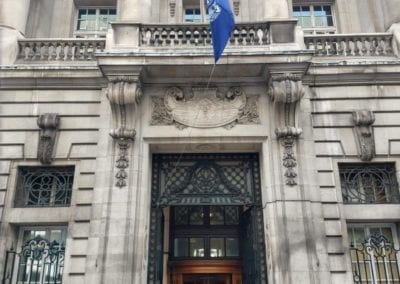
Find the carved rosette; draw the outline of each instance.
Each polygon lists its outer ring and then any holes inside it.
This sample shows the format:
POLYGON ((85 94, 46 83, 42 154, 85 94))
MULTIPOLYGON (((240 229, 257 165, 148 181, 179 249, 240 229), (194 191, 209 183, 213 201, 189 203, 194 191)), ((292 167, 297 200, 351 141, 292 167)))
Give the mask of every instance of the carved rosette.
POLYGON ((375 147, 373 131, 372 125, 375 121, 374 113, 369 110, 359 110, 353 112, 353 116, 354 130, 356 138, 356 143, 359 149, 359 154, 362 161, 371 161, 375 155, 375 147))
POLYGON ((297 127, 297 109, 300 101, 304 94, 304 89, 300 75, 294 74, 275 74, 270 77, 268 89, 268 93, 274 103, 275 119, 276 127, 275 132, 278 139, 283 147, 282 160, 282 164, 285 169, 286 184, 290 186, 297 185, 296 177, 297 177, 296 169, 297 163, 295 156, 294 149, 295 143, 303 131, 297 127))
POLYGON ((126 186, 126 180, 128 175, 126 170, 129 166, 128 151, 130 145, 134 140, 136 132, 134 128, 135 119, 135 111, 139 103, 142 96, 142 93, 138 76, 117 76, 109 78, 109 83, 107 91, 107 97, 109 100, 111 106, 114 126, 109 135, 116 141, 119 149, 118 156, 116 160, 116 164, 117 172, 115 176, 116 180, 115 185, 120 188, 126 186))
POLYGON ((38 117, 37 123, 40 129, 39 140, 37 154, 38 158, 42 164, 51 164, 52 160, 54 145, 55 145, 56 137, 60 121, 60 119, 57 113, 45 113, 38 117))
POLYGON ((167 89, 163 98, 153 97, 153 110, 150 125, 176 125, 180 130, 187 127, 202 128, 224 127, 228 129, 232 128, 235 124, 255 124, 260 123, 257 102, 258 96, 247 97, 243 90, 239 87, 231 87, 225 94, 221 93, 215 88, 193 88, 191 94, 185 94, 182 89, 175 87, 167 89))

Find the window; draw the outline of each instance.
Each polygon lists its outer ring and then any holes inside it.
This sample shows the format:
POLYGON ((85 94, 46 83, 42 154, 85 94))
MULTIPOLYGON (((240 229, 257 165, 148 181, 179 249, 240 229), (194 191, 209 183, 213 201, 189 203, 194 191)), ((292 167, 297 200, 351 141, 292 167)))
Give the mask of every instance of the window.
POLYGON ((344 203, 396 203, 400 202, 399 190, 396 178, 396 171, 393 163, 372 163, 370 164, 339 164, 339 170, 343 200, 344 203))
POLYGON ((61 284, 63 272, 64 264, 65 248, 67 232, 67 227, 61 227, 39 228, 24 228, 20 230, 20 236, 16 252, 12 249, 7 251, 5 262, 5 266, 6 283, 50 283, 61 284))
POLYGON ((74 167, 20 167, 18 170, 18 175, 15 205, 17 207, 46 207, 69 206, 71 202, 71 197, 74 173, 74 167))
POLYGON ((208 20, 207 15, 208 11, 207 10, 206 4, 206 0, 184 0, 183 5, 183 21, 189 23, 194 23, 205 22, 208 20))
POLYGON ((110 26, 110 22, 115 21, 116 19, 116 8, 83 8, 78 10, 78 16, 77 21, 76 32, 75 33, 76 37, 105 37, 107 30, 110 26))
POLYGON ((173 208, 173 221, 171 225, 173 253, 173 258, 235 258, 239 257, 239 206, 178 206, 173 208))
POLYGON ((350 244, 350 249, 353 275, 354 279, 354 283, 399 283, 400 279, 399 270, 399 263, 398 259, 399 255, 398 246, 398 242, 395 225, 393 224, 355 224, 348 227, 348 233, 350 244))
POLYGON ((298 19, 298 23, 303 29, 307 33, 316 33, 318 34, 331 33, 335 32, 334 23, 334 19, 331 5, 313 5, 293 5, 293 16, 298 19))

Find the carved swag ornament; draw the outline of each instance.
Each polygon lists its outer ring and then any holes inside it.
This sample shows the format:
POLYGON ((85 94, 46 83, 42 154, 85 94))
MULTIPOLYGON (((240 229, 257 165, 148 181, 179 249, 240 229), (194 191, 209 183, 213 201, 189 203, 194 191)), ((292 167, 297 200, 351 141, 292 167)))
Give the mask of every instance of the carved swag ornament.
POLYGON ((247 97, 241 88, 237 87, 230 88, 225 94, 218 92, 216 88, 204 89, 206 88, 193 88, 191 94, 185 94, 179 87, 172 87, 167 89, 164 97, 153 97, 153 109, 151 125, 176 125, 179 129, 183 129, 187 127, 204 128, 224 127, 228 129, 232 128, 237 124, 253 124, 260 123, 258 112, 257 102, 258 96, 247 97))
POLYGON ((51 164, 52 161, 53 151, 56 139, 58 129, 60 121, 60 119, 57 113, 46 113, 39 116, 37 123, 40 129, 39 140, 38 148, 37 153, 38 158, 42 164, 51 164))
POLYGON ((304 89, 300 75, 292 74, 274 74, 270 76, 269 85, 269 95, 274 103, 275 111, 275 117, 277 124, 275 131, 277 137, 280 141, 283 148, 282 161, 282 165, 286 168, 285 173, 286 181, 286 185, 293 186, 297 184, 296 177, 297 177, 296 168, 297 164, 295 156, 294 148, 297 138, 301 135, 302 131, 301 129, 296 127, 297 123, 296 119, 297 113, 296 113, 299 102, 304 95, 304 89))
POLYGON ((373 131, 372 125, 375 120, 374 113, 369 110, 359 110, 353 112, 354 131, 356 136, 356 143, 359 149, 359 154, 362 161, 371 161, 375 155, 375 147, 373 131))
POLYGON ((126 186, 127 173, 126 170, 129 166, 128 151, 130 145, 134 140, 136 132, 133 127, 134 123, 133 119, 135 110, 140 101, 142 94, 138 76, 116 76, 110 78, 107 93, 107 98, 109 99, 112 111, 114 128, 110 132, 110 136, 116 140, 119 150, 118 156, 116 160, 116 168, 118 169, 116 175, 116 186, 120 188, 126 186))

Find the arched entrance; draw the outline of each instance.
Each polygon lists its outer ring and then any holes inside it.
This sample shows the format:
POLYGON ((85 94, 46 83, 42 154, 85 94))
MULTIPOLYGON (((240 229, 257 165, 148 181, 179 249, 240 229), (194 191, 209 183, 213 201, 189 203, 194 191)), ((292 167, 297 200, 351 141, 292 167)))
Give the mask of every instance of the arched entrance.
POLYGON ((254 153, 238 154, 153 154, 151 221, 150 225, 148 283, 195 284, 250 284, 267 283, 264 239, 258 155, 254 153))

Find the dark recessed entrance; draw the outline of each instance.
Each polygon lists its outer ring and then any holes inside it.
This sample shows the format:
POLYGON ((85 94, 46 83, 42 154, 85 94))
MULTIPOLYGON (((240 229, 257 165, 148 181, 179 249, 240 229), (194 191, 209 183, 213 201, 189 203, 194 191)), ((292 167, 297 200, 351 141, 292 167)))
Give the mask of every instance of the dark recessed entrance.
POLYGON ((267 283, 263 224, 258 155, 252 154, 158 154, 153 156, 152 200, 149 251, 148 283, 161 283, 166 280, 172 284, 242 284, 267 283))

